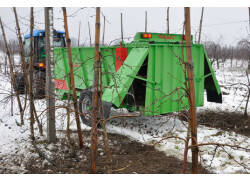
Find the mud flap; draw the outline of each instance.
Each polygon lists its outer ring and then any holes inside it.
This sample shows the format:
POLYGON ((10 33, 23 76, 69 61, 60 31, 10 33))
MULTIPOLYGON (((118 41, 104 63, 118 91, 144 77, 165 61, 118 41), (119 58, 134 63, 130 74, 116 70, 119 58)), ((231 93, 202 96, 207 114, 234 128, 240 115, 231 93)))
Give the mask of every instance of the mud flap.
POLYGON ((204 81, 204 88, 206 89, 207 95, 207 101, 209 102, 213 102, 222 103, 222 95, 221 90, 215 75, 208 57, 204 48, 204 76, 208 75, 207 76, 204 81))
POLYGON ((103 101, 102 102, 103 106, 104 114, 105 119, 108 119, 110 116, 110 111, 113 104, 109 102, 103 101))

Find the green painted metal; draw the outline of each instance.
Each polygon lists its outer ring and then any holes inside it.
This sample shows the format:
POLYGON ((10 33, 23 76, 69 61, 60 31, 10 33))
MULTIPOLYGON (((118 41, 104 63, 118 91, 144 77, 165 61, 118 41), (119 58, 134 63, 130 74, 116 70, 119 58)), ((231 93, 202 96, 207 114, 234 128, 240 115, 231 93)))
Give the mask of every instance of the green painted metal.
POLYGON ((132 49, 125 61, 119 70, 115 73, 113 78, 108 88, 104 91, 102 99, 107 102, 111 102, 117 107, 119 107, 122 102, 124 98, 134 79, 133 75, 134 76, 136 75, 145 59, 148 54, 148 48, 136 48, 132 49))
MULTIPOLYGON (((146 116, 156 115, 179 111, 179 110, 188 109, 188 102, 186 93, 184 89, 185 73, 182 68, 181 58, 186 59, 186 51, 185 44, 182 45, 182 35, 172 35, 152 33, 151 41, 140 38, 142 33, 137 33, 133 42, 124 44, 124 47, 128 48, 128 56, 118 72, 115 71, 115 49, 119 46, 104 47, 100 47, 102 61, 101 66, 101 76, 103 91, 103 95, 102 100, 113 103, 116 108, 125 107, 128 100, 126 95, 135 79, 138 79, 146 83, 145 112, 146 116), (138 73, 143 64, 147 64, 147 77, 140 77, 138 73), (174 39, 168 38, 168 36, 174 37, 174 39)), ((195 87, 196 103, 197 107, 204 105, 204 89, 211 90, 220 94, 221 91, 210 62, 202 45, 192 44, 192 57, 194 65, 195 87)), ((79 96, 81 91, 92 87, 94 74, 94 47, 81 47, 79 48, 72 48, 72 54, 76 89, 79 90, 77 95, 79 96)), ((55 62, 55 79, 66 81, 69 88, 69 70, 67 49, 63 48, 55 48, 54 52, 55 62)), ((67 97, 68 90, 57 89, 58 94, 61 99, 67 97)))
MULTIPOLYGON (((74 70, 75 85, 76 89, 80 91, 86 89, 91 88, 93 84, 94 73, 94 69, 93 65, 94 61, 94 47, 90 47, 78 48, 75 47, 71 49, 72 51, 73 70, 74 70)), ((68 53, 66 48, 54 48, 55 74, 55 80, 59 79, 60 80, 65 80, 67 84, 67 87, 69 87, 70 78, 69 75, 68 53)), ((104 87, 108 86, 111 80, 111 76, 115 71, 115 58, 114 54, 116 48, 112 47, 107 48, 103 47, 99 49, 102 51, 102 61, 103 61, 101 70, 102 72, 102 82, 104 87)), ((61 99, 65 99, 68 93, 68 91, 60 89, 56 89, 61 99)), ((78 92, 77 95, 80 96, 80 92, 78 92)))
POLYGON ((158 84, 160 83, 153 81, 149 81, 151 80, 147 79, 137 76, 130 75, 128 76, 136 79, 139 79, 144 81, 149 82, 153 84, 158 84))
MULTIPOLYGON (((153 43, 162 42, 183 42, 181 41, 185 42, 185 39, 183 35, 179 34, 170 34, 158 33, 154 33, 146 32, 148 33, 142 32, 137 32, 134 38, 134 42, 155 42, 153 43), (152 34, 152 38, 144 38, 143 39, 142 34, 152 34)), ((191 41, 193 41, 193 36, 191 36, 191 41)))
MULTIPOLYGON (((182 64, 181 59, 186 59, 186 48, 182 49, 180 45, 173 45, 151 45, 149 50, 148 67, 148 72, 147 76, 149 80, 159 82, 158 84, 147 83, 146 94, 146 100, 145 107, 146 115, 155 115, 178 111, 188 108, 188 101, 186 95, 186 91, 184 90, 185 74, 183 71, 184 64, 182 64)), ((192 45, 192 54, 194 65, 194 74, 195 78, 204 76, 204 58, 203 47, 199 45, 192 45)), ((196 103, 197 107, 203 105, 204 101, 204 80, 195 81, 195 87, 196 103)))
MULTIPOLYGON (((68 87, 69 83, 69 66, 66 60, 67 56, 67 49, 65 48, 54 48, 54 71, 55 83, 57 79, 60 80, 66 81, 68 87)), ((66 90, 56 89, 58 94, 59 98, 63 99, 67 98, 64 96, 69 92, 66 90)))

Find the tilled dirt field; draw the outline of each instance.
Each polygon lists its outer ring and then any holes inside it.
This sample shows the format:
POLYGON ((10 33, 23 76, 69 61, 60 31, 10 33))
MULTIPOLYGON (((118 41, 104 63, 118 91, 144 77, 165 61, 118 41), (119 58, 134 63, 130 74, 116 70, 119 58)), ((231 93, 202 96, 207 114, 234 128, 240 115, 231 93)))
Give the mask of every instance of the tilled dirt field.
MULTIPOLYGON (((244 116, 243 114, 234 112, 224 112, 212 111, 206 110, 208 111, 204 111, 197 113, 197 117, 198 125, 203 125, 208 127, 212 127, 227 131, 232 131, 236 133, 244 135, 250 137, 250 116, 244 116)), ((183 121, 187 121, 183 116, 179 116, 183 121)), ((187 115, 187 112, 180 112, 182 113, 187 115)))
MULTIPOLYGON (((113 173, 120 174, 130 174, 134 173, 145 174, 149 173, 152 174, 156 173, 163 174, 177 174, 182 173, 182 161, 174 157, 167 156, 162 152, 157 151, 154 147, 146 145, 141 144, 135 141, 132 141, 126 137, 115 134, 109 134, 110 152, 112 159, 112 165, 113 173)), ((90 132, 84 132, 84 137, 88 137, 85 142, 84 152, 78 150, 72 151, 68 149, 70 149, 66 139, 62 139, 58 145, 52 146, 50 158, 57 165, 55 166, 47 161, 45 162, 44 158, 40 157, 31 159, 26 164, 27 173, 36 173, 40 174, 47 173, 90 173, 90 137, 90 132)), ((106 166, 107 166, 105 153, 104 152, 104 146, 102 138, 102 134, 98 144, 97 169, 97 173, 107 173, 106 166)), ((191 173, 191 163, 187 163, 187 173, 191 173)), ((208 171, 200 167, 199 169, 199 173, 209 173, 208 171)), ((72 136, 77 143, 77 135, 75 131, 72 136)), ((38 146, 42 147, 43 145, 38 142, 38 146)))
POLYGON ((238 113, 215 112, 213 111, 204 111, 197 114, 197 118, 199 122, 200 125, 204 125, 210 127, 220 128, 220 129, 229 131, 233 131, 236 133, 237 133, 250 137, 250 116, 247 117, 242 114, 238 113))
MULTIPOLYGON (((145 174, 149 173, 168 174, 175 174, 182 173, 182 161, 172 156, 166 156, 164 152, 157 151, 154 147, 142 144, 136 141, 133 141, 127 137, 115 134, 109 134, 110 153, 112 158, 112 173, 123 174, 129 174, 136 173, 145 174)), ((53 161, 56 165, 53 165, 46 160, 41 156, 39 157, 36 148, 31 148, 32 154, 37 155, 31 157, 24 165, 26 173, 32 174, 36 173, 40 174, 53 173, 90 173, 90 148, 91 144, 89 131, 83 131, 84 143, 84 150, 80 151, 78 148, 78 137, 76 131, 71 132, 71 137, 74 142, 73 148, 69 146, 65 131, 59 131, 60 136, 57 143, 48 145, 45 141, 37 141, 37 147, 53 161)), ((223 113, 211 111, 203 111, 196 114, 200 125, 204 125, 209 127, 213 127, 228 131, 232 131, 250 137, 250 118, 238 113, 223 113)), ((106 156, 105 157, 103 135, 102 131, 99 131, 97 165, 97 173, 106 173, 107 169, 106 156)), ((0 173, 20 173, 20 171, 16 168, 22 164, 22 160, 14 155, 11 159, 13 166, 4 167, 4 159, 0 159, 0 173)), ((199 169, 199 173, 212 173, 200 167, 199 169)), ((191 173, 191 163, 187 163, 187 173, 191 173)))

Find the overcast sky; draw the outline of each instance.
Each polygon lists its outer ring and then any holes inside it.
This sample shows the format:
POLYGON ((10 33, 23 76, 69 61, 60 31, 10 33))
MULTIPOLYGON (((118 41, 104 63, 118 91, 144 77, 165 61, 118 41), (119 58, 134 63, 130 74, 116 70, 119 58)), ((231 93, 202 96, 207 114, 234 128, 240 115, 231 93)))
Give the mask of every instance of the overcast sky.
MULTIPOLYGON (((147 11, 148 17, 148 26, 147 28, 149 32, 159 32, 161 33, 166 32, 166 20, 167 8, 148 8, 150 7, 142 8, 126 8, 124 7, 110 8, 105 7, 100 9, 107 19, 105 32, 105 42, 108 43, 112 40, 119 38, 121 33, 120 24, 120 13, 123 13, 123 17, 124 37, 133 37, 136 32, 143 32, 145 29, 145 11, 147 11)), ((218 41, 221 37, 221 43, 229 45, 235 45, 241 39, 249 36, 249 13, 247 7, 239 8, 211 8, 205 7, 204 13, 202 33, 202 41, 218 41)), ((79 30, 79 23, 81 20, 81 28, 80 43, 89 43, 88 22, 89 20, 91 28, 92 44, 94 40, 95 28, 95 8, 84 8, 79 11, 80 7, 76 8, 67 8, 68 15, 75 13, 74 17, 69 17, 68 19, 70 36, 77 38, 79 30)), ((170 10, 170 33, 177 33, 181 34, 184 20, 184 9, 171 7, 170 10)), ((16 34, 9 29, 15 30, 15 24, 14 13, 10 7, 0 7, 0 15, 5 25, 11 29, 5 28, 6 34, 8 38, 15 38, 16 34)), ((19 19, 22 32, 24 34, 29 33, 29 18, 30 8, 17 8, 18 15, 22 16, 19 19)), ((192 35, 197 34, 199 26, 201 13, 201 8, 193 7, 191 10, 191 17, 192 35)), ((36 29, 44 29, 44 8, 39 7, 34 8, 35 26, 36 29)), ((58 30, 64 30, 61 8, 54 8, 54 28, 58 30)), ((101 40, 102 38, 103 18, 101 16, 101 40)))

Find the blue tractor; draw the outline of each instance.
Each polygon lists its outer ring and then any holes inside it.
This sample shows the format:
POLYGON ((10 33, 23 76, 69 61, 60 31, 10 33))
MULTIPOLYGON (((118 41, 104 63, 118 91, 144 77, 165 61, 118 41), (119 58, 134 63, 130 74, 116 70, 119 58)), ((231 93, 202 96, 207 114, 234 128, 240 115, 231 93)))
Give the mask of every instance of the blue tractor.
MULTIPOLYGON (((45 45, 45 30, 34 30, 33 33, 33 46, 34 51, 33 62, 34 66, 33 83, 33 88, 34 98, 40 98, 44 97, 45 93, 46 68, 46 64, 45 45)), ((65 38, 65 32, 63 31, 58 31, 54 30, 53 35, 54 33, 54 47, 66 47, 65 38)), ((25 59, 27 69, 29 68, 30 46, 30 33, 26 35, 25 34, 23 43, 25 59)), ((25 90, 25 86, 24 77, 23 73, 17 73, 16 76, 17 85, 18 89, 21 94, 24 94, 25 90)))

